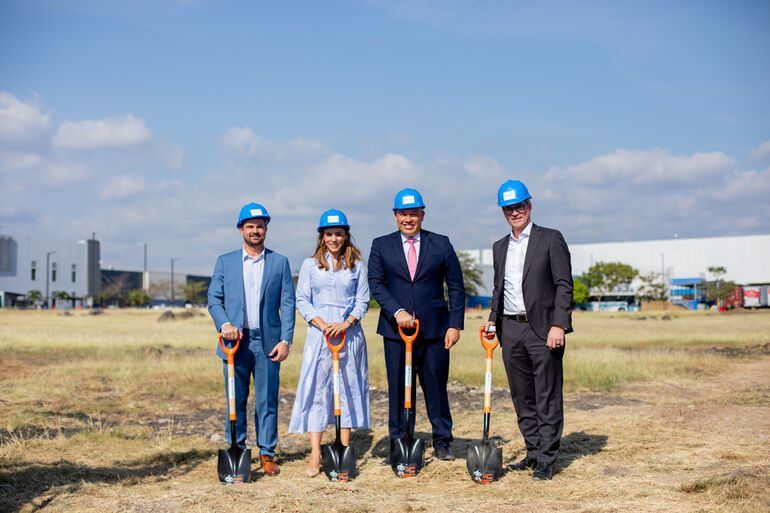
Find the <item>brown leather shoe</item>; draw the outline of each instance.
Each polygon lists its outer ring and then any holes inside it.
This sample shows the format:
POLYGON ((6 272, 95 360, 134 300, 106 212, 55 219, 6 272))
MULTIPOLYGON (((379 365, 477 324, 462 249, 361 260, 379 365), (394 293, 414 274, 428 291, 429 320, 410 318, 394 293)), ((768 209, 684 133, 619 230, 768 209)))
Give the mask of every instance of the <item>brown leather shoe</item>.
POLYGON ((274 462, 273 456, 265 455, 260 455, 259 458, 262 468, 267 476, 274 476, 280 474, 280 469, 279 465, 274 462))

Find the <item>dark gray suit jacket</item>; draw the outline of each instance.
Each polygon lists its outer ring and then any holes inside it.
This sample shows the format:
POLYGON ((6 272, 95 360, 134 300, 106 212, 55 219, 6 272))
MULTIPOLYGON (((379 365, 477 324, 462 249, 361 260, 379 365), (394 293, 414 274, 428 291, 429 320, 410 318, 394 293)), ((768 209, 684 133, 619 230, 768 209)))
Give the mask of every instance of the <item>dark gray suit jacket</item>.
MULTIPOLYGON (((532 224, 524 265, 522 286, 525 306, 530 325, 535 333, 545 341, 550 327, 556 325, 563 327, 566 333, 572 332, 571 316, 573 305, 573 285, 569 250, 563 237, 559 231, 532 224)), ((500 330, 504 306, 503 290, 506 260, 510 238, 510 233, 493 244, 494 287, 490 319, 500 330)))

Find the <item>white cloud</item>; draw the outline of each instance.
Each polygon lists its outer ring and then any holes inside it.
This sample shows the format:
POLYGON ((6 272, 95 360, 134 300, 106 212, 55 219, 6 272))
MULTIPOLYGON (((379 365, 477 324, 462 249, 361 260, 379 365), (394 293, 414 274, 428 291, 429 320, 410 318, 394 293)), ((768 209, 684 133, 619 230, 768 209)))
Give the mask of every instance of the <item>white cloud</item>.
POLYGON ((122 175, 116 176, 109 180, 102 189, 99 196, 104 199, 121 199, 136 195, 145 189, 145 181, 143 177, 134 174, 122 175))
POLYGON ((12 171, 33 169, 43 165, 44 159, 40 154, 29 152, 24 152, 6 151, 0 150, 0 173, 12 171))
POLYGON ((750 154, 752 159, 757 160, 764 160, 770 158, 770 139, 759 146, 753 149, 750 154))
POLYGON ((88 170, 84 165, 77 163, 51 163, 44 168, 42 179, 44 184, 50 186, 57 186, 75 183, 79 182, 88 176, 88 170))
POLYGON ((763 200, 770 195, 770 168, 763 171, 741 170, 730 157, 720 152, 674 155, 666 151, 658 149, 649 151, 635 150, 619 150, 576 165, 551 168, 541 179, 536 178, 530 187, 534 195, 535 221, 562 229, 569 240, 582 242, 666 238, 676 233, 682 236, 728 235, 770 230, 770 203, 763 200))
POLYGON ((241 155, 260 159, 283 160, 302 160, 316 157, 329 153, 326 148, 319 140, 299 137, 288 141, 276 141, 265 138, 258 134, 248 127, 234 127, 229 129, 222 135, 221 140, 225 147, 241 155))
POLYGON ((694 185, 715 176, 719 176, 730 170, 734 165, 734 161, 722 152, 698 153, 687 156, 673 155, 662 149, 646 150, 633 150, 619 149, 611 153, 597 157, 587 162, 562 168, 552 168, 546 176, 555 180, 573 180, 579 184, 600 187, 613 187, 620 183, 643 186, 664 187, 668 185, 694 185))
POLYGON ((85 150, 109 148, 124 148, 138 146, 148 142, 152 135, 142 119, 130 114, 120 118, 108 118, 96 120, 68 121, 62 122, 53 139, 53 145, 58 148, 78 150, 85 150))
POLYGON ((42 112, 39 106, 21 101, 9 92, 0 91, 0 143, 7 144, 27 144, 33 142, 43 133, 48 130, 50 123, 49 115, 42 112))

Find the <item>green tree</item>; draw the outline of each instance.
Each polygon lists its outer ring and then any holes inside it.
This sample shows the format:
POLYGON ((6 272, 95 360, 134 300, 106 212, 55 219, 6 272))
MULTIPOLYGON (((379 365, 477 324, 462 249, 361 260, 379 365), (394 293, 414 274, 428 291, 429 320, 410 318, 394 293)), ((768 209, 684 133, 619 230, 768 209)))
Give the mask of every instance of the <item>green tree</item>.
POLYGON ((27 298, 28 300, 31 304, 35 304, 42 301, 43 297, 41 292, 36 289, 32 289, 34 290, 30 290, 27 294, 27 298))
POLYGON ((641 298, 653 301, 662 301, 667 299, 667 286, 660 273, 653 271, 647 274, 639 276, 642 283, 637 292, 637 295, 641 298))
POLYGON ((616 290, 620 285, 629 285, 638 274, 638 271, 629 265, 618 262, 596 262, 582 275, 590 289, 594 290, 600 301, 604 295, 605 296, 616 290))
POLYGON ((722 279, 727 272, 726 268, 722 266, 712 266, 707 268, 708 272, 712 275, 712 279, 703 283, 702 288, 703 286, 704 299, 717 302, 728 297, 736 287, 735 282, 722 279))
POLYGON ((573 294, 573 298, 574 304, 582 304, 588 302, 590 295, 589 289, 583 280, 579 278, 575 278, 574 283, 573 294))
POLYGON ((129 292, 127 296, 127 300, 129 305, 134 306, 145 306, 150 302, 150 298, 146 291, 142 289, 136 289, 129 292))
POLYGON ((183 296, 188 303, 195 304, 202 304, 204 300, 206 288, 206 284, 201 281, 193 280, 188 282, 184 285, 183 296))
POLYGON ((483 271, 476 261, 471 256, 464 252, 459 252, 457 255, 462 272, 466 296, 474 295, 478 295, 479 289, 483 284, 482 275, 483 277, 483 271))

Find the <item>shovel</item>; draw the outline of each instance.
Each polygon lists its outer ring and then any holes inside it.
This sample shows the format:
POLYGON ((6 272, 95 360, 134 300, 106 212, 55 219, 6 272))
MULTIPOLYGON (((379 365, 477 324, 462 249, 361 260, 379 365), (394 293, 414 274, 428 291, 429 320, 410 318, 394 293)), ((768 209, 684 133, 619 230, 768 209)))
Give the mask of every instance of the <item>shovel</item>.
POLYGON ((249 483, 251 478, 251 450, 238 447, 236 437, 235 379, 234 356, 238 349, 241 340, 240 335, 231 349, 224 345, 221 333, 219 339, 219 345, 227 357, 227 377, 231 442, 230 448, 226 450, 219 449, 218 454, 218 473, 219 479, 223 484, 249 483))
POLYGON ((405 418, 406 424, 404 436, 397 440, 391 439, 390 458, 391 466, 396 476, 403 478, 414 477, 424 465, 424 456, 425 446, 423 440, 414 438, 411 423, 411 417, 413 413, 412 398, 412 382, 413 378, 412 365, 412 345, 419 332, 419 320, 414 321, 415 333, 410 336, 405 335, 399 325, 399 333, 406 345, 405 360, 405 418))
POLYGON ((484 414, 483 437, 481 442, 475 442, 468 448, 466 460, 468 471, 473 481, 479 484, 490 484, 499 478, 502 473, 502 448, 498 448, 489 442, 488 437, 491 412, 492 372, 492 364, 493 352, 499 343, 499 341, 488 342, 484 336, 484 329, 483 325, 480 329, 480 340, 486 354, 486 364, 484 398, 484 414))
POLYGON ((355 477, 356 471, 355 453, 352 447, 343 445, 340 438, 341 422, 340 395, 340 384, 339 353, 345 345, 345 332, 339 345, 334 345, 330 343, 328 336, 325 336, 326 344, 332 353, 333 369, 334 411, 336 430, 336 439, 334 445, 323 445, 322 450, 322 469, 331 482, 346 482, 355 477))

